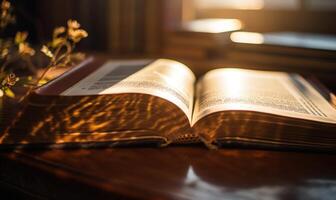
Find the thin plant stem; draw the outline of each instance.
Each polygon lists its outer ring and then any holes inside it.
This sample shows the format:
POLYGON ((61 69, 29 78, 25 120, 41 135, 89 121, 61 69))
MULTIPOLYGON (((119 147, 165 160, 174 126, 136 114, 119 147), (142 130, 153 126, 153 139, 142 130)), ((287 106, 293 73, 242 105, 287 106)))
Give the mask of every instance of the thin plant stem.
MULTIPOLYGON (((31 94, 36 88, 40 82, 45 76, 50 69, 57 64, 55 61, 55 60, 56 59, 51 59, 48 65, 41 75, 36 81, 34 85, 34 86, 29 87, 29 88, 25 95, 24 95, 19 99, 19 103, 23 102, 23 107, 19 110, 15 116, 15 117, 11 122, 9 126, 8 125, 5 131, 4 130, 4 134, 0 139, 0 141, 6 137, 9 133, 9 131, 17 122, 21 117, 24 112, 24 111, 28 105, 28 101, 26 101, 26 98, 31 95, 31 94)), ((53 58, 56 58, 58 55, 62 46, 59 46, 55 51, 55 57, 53 58)))

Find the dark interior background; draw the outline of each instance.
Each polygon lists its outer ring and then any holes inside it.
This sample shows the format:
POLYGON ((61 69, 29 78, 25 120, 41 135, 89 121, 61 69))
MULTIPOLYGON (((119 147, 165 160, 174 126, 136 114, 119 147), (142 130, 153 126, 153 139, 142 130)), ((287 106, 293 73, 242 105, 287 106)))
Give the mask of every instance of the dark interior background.
POLYGON ((76 0, 32 0, 28 1, 24 0, 13 1, 18 19, 18 25, 15 29, 28 30, 31 35, 31 40, 35 43, 40 43, 47 40, 55 26, 65 25, 67 19, 77 19, 89 33, 89 38, 83 41, 82 48, 93 51, 107 51, 113 54, 159 54, 164 38, 164 32, 176 28, 184 19, 217 17, 226 18, 234 18, 241 19, 244 24, 245 31, 294 31, 336 34, 336 28, 334 20, 336 17, 336 9, 309 9, 305 0, 300 0, 300 7, 297 9, 273 9, 247 10, 224 8, 211 8, 195 11, 195 3, 190 0, 76 0), (195 13, 189 18, 184 17, 188 12, 195 13))

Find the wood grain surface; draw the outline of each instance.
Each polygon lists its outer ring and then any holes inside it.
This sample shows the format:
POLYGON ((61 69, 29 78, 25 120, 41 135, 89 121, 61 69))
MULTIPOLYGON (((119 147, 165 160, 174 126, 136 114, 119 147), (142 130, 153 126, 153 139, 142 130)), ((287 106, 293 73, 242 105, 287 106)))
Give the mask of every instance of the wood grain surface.
MULTIPOLYGON (((276 200, 281 199, 333 199, 336 194, 336 154, 288 151, 274 151, 258 149, 227 148, 218 150, 209 150, 202 145, 186 146, 177 145, 164 148, 160 148, 144 146, 109 148, 79 149, 28 150, 0 151, 0 187, 26 198, 39 199, 123 199, 127 198, 136 199, 264 199, 276 200)), ((17 108, 16 104, 12 101, 5 101, 6 109, 2 109, 1 119, 2 129, 17 108)), ((332 73, 327 81, 329 86, 335 86, 332 73)), ((330 88, 335 92, 336 87, 330 88)))
POLYGON ((175 147, 159 148, 144 147, 126 148, 67 150, 57 150, 2 153, 0 157, 1 181, 39 196, 52 199, 75 198, 87 199, 107 197, 118 197, 140 199, 331 199, 335 195, 336 179, 336 155, 296 152, 281 152, 257 150, 233 149, 209 150, 203 147, 197 146, 188 147, 176 146, 175 147))

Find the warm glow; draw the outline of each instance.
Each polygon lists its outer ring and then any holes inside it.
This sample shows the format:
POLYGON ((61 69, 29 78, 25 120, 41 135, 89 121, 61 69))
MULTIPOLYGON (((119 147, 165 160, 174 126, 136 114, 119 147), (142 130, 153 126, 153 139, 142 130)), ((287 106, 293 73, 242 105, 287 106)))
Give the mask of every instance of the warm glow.
POLYGON ((218 8, 237 9, 243 9, 256 10, 263 9, 265 6, 265 0, 196 0, 197 7, 201 9, 214 8, 218 8))
POLYGON ((236 69, 226 69, 225 72, 221 85, 225 87, 225 91, 226 95, 232 98, 235 98, 240 97, 243 92, 244 87, 242 86, 244 85, 246 80, 244 74, 240 70, 236 69))
POLYGON ((213 18, 211 19, 204 19, 194 20, 185 24, 184 23, 184 28, 189 29, 187 30, 198 32, 215 33, 228 32, 238 30, 242 28, 242 24, 240 20, 234 19, 217 19, 213 18))
POLYGON ((262 44, 264 42, 264 38, 262 34, 253 32, 235 32, 230 35, 230 39, 234 42, 239 43, 258 44, 262 44))
POLYGON ((243 1, 239 0, 241 1, 234 0, 236 1, 232 1, 232 7, 235 9, 247 9, 256 10, 264 8, 264 0, 255 0, 243 1))

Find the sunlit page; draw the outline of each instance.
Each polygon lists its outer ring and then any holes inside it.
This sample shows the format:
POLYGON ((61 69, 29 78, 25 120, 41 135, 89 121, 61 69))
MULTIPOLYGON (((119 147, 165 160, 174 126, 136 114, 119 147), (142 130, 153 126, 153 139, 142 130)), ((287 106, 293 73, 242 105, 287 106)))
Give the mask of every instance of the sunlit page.
POLYGON ((207 73, 197 85, 195 108, 193 123, 204 116, 214 112, 229 110, 242 110, 262 112, 291 117, 332 123, 336 123, 336 110, 304 79, 300 75, 277 72, 267 72, 250 70, 236 69, 217 69, 207 73))
POLYGON ((94 72, 73 86, 62 93, 61 95, 68 96, 113 94, 124 93, 140 93, 154 95, 165 99, 177 105, 188 117, 191 122, 193 102, 194 83, 195 79, 194 74, 184 65, 178 62, 166 59, 160 59, 153 62, 146 60, 111 61, 108 61, 94 72))

